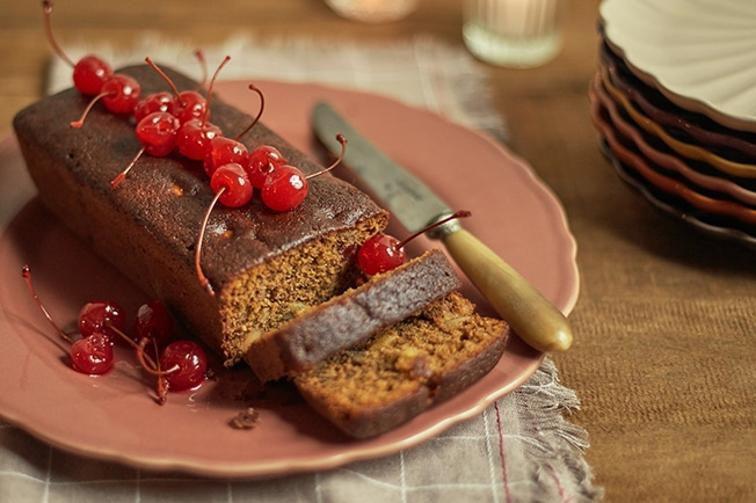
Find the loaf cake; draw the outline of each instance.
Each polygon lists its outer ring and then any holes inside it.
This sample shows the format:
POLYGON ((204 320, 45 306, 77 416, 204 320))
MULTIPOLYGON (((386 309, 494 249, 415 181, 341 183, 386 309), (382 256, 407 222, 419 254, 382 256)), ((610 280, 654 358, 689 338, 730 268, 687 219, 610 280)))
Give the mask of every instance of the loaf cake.
POLYGON ((301 313, 278 329, 263 336, 252 343, 244 358, 260 380, 267 381, 302 372, 339 351, 363 343, 378 331, 403 320, 426 306, 431 302, 445 296, 459 287, 460 283, 450 263, 440 251, 434 250, 416 258, 391 271, 374 276, 360 286, 315 307, 304 307, 301 313))
MULTIPOLYGON (((69 122, 80 115, 88 101, 72 88, 41 100, 16 114, 14 126, 26 163, 44 204, 100 255, 108 260, 147 292, 165 301, 191 330, 233 363, 242 357, 254 339, 277 328, 304 306, 318 305, 354 284, 354 273, 349 251, 386 226, 388 217, 368 196, 344 181, 326 174, 311 180, 309 195, 301 207, 289 213, 273 213, 256 200, 243 209, 216 209, 211 216, 203 250, 203 270, 219 295, 210 297, 198 283, 193 266, 194 247, 204 212, 213 195, 200 164, 177 156, 162 158, 143 156, 117 191, 108 182, 127 165, 141 146, 135 137, 133 124, 96 106, 83 129, 70 129, 69 122)), ((309 174, 322 169, 260 123, 241 139, 250 150, 261 144, 275 145, 291 163, 309 174)), ((251 123, 251 117, 217 99, 213 101, 211 120, 231 137, 251 123)), ((140 65, 119 70, 141 82, 143 95, 166 90, 164 82, 150 68, 140 65)), ((197 83, 168 68, 167 72, 180 89, 197 89, 197 83)))
POLYGON ((311 406, 348 435, 359 438, 371 437, 389 430, 407 421, 432 405, 447 399, 469 386, 491 370, 499 359, 505 347, 507 327, 504 321, 483 317, 475 313, 473 304, 458 293, 454 292, 428 306, 419 313, 374 336, 366 346, 342 352, 294 378, 296 387, 311 406))

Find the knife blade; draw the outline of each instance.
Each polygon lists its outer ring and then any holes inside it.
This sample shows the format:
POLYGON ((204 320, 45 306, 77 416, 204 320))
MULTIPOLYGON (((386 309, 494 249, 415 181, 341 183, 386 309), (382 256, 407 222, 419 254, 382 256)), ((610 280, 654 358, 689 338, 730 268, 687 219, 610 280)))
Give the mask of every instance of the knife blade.
POLYGON ((334 136, 340 132, 348 141, 344 159, 346 165, 359 176, 369 188, 394 215, 410 233, 417 232, 439 217, 452 213, 451 209, 430 189, 414 175, 397 164, 360 134, 353 126, 346 121, 327 103, 321 102, 315 105, 312 113, 313 129, 319 140, 333 153, 339 152, 340 145, 334 136))
MULTIPOLYGON (((441 240, 449 253, 462 270, 502 317, 526 343, 541 351, 565 351, 570 347, 573 339, 571 328, 563 314, 551 304, 520 274, 483 243, 461 226, 458 221, 452 221, 434 230, 428 237, 441 240)), ((420 180, 369 142, 328 104, 320 101, 312 110, 312 127, 318 139, 334 154, 341 149, 335 135, 342 133, 349 142, 344 161, 365 183, 403 225, 411 232, 419 231, 432 222, 452 213, 448 205, 420 180)))

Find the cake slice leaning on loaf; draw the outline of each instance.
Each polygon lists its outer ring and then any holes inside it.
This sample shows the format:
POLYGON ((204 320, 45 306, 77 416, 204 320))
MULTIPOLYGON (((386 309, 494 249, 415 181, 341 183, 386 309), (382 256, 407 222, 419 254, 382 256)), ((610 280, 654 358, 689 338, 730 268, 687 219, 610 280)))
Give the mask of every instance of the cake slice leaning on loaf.
POLYGON ((341 350, 363 343, 378 331, 401 321, 460 287, 460 282, 447 258, 439 250, 433 250, 411 260, 396 269, 374 276, 360 286, 315 307, 305 308, 295 317, 276 330, 265 335, 254 341, 245 355, 245 359, 260 380, 267 381, 302 372, 341 350))
POLYGON ((314 409, 350 436, 362 438, 378 435, 406 422, 434 404, 452 397, 482 377, 494 367, 504 351, 507 335, 507 325, 503 321, 478 315, 473 304, 455 291, 442 299, 432 303, 419 313, 374 336, 365 347, 343 351, 312 369, 296 376, 294 381, 301 394, 314 409))
MULTIPOLYGON (((88 101, 72 88, 34 103, 17 114, 14 126, 26 163, 44 204, 99 254, 147 292, 163 300, 194 333, 232 362, 241 358, 252 340, 286 322, 298 308, 322 303, 353 285, 354 273, 349 251, 386 226, 388 217, 368 196, 344 181, 326 174, 310 180, 309 194, 299 209, 286 213, 273 213, 255 199, 248 207, 237 209, 218 208, 211 215, 203 247, 202 268, 219 295, 212 297, 198 283, 193 264, 196 240, 205 211, 214 195, 200 163, 176 155, 165 158, 143 156, 115 191, 108 182, 129 163, 140 148, 130 119, 111 114, 96 104, 83 129, 71 129, 69 122, 79 117, 88 101)), ((322 169, 263 125, 258 124, 240 140, 251 150, 262 144, 276 146, 290 163, 309 173, 322 169)), ((245 129, 253 118, 214 98, 210 119, 230 138, 245 129)), ((145 65, 118 70, 139 80, 143 95, 167 90, 164 81, 145 65)), ((166 70, 181 90, 198 88, 198 83, 174 71, 166 70)))

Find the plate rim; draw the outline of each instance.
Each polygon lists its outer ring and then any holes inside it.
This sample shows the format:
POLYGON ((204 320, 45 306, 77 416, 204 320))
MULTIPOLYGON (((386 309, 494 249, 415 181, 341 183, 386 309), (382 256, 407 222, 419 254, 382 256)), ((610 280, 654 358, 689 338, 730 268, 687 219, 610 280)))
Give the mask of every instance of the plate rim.
POLYGON ((756 132, 756 111, 750 115, 736 114, 720 110, 710 100, 684 94, 674 90, 665 79, 641 68, 642 65, 637 63, 637 59, 618 43, 611 38, 608 27, 612 24, 607 17, 607 5, 611 4, 613 0, 603 0, 599 8, 599 26, 602 37, 616 54, 627 63, 628 67, 643 81, 655 87, 671 101, 677 105, 688 110, 701 113, 724 126, 734 129, 752 132, 756 132))
MULTIPOLYGON (((7 406, 0 409, 0 418, 39 439, 57 448, 82 456, 157 471, 177 471, 205 477, 232 478, 266 478, 332 469, 353 462, 387 456, 427 441, 458 423, 476 416, 485 410, 496 400, 515 390, 535 373, 545 357, 545 353, 540 353, 522 373, 509 383, 479 398, 474 405, 452 415, 447 416, 428 427, 391 443, 365 447, 324 456, 320 455, 304 457, 294 460, 259 461, 223 463, 219 462, 208 463, 198 459, 185 456, 178 458, 133 454, 122 454, 115 449, 67 440, 59 435, 49 434, 41 429, 24 423, 24 413, 12 413, 7 406)), ((544 182, 524 159, 516 155, 483 132, 462 125, 432 111, 404 103, 392 97, 351 88, 312 82, 295 82, 260 78, 257 83, 270 83, 312 87, 388 100, 412 113, 422 113, 455 129, 461 133, 475 136, 517 166, 517 173, 526 177, 551 218, 557 217, 552 226, 559 231, 558 238, 565 248, 559 259, 563 263, 564 271, 573 281, 564 282, 567 290, 559 293, 565 297, 556 302, 558 308, 567 316, 577 303, 581 284, 577 258, 577 242, 571 231, 565 209, 553 190, 544 182)), ((13 132, 0 139, 0 150, 13 149, 16 143, 13 132)), ((245 86, 249 81, 233 79, 223 83, 243 82, 245 86)), ((3 311, 0 316, 7 318, 3 311)), ((8 228, 4 224, 2 232, 8 228)))

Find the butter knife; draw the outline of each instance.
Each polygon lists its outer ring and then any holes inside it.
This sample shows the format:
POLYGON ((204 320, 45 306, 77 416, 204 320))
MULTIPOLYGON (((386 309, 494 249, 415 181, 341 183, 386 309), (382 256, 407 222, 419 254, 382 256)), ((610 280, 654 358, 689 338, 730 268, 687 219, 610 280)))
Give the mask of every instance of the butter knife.
MULTIPOLYGON (((540 351, 566 351, 571 345, 574 338, 566 317, 539 293, 525 278, 473 235, 463 228, 458 220, 453 220, 429 232, 428 237, 441 241, 457 264, 501 316, 526 343, 540 351)), ((368 141, 327 103, 320 102, 312 110, 312 125, 317 138, 334 154, 341 148, 334 136, 341 132, 349 142, 345 157, 345 164, 352 169, 404 226, 409 232, 416 232, 428 225, 453 213, 449 206, 418 178, 391 159, 368 141)))

